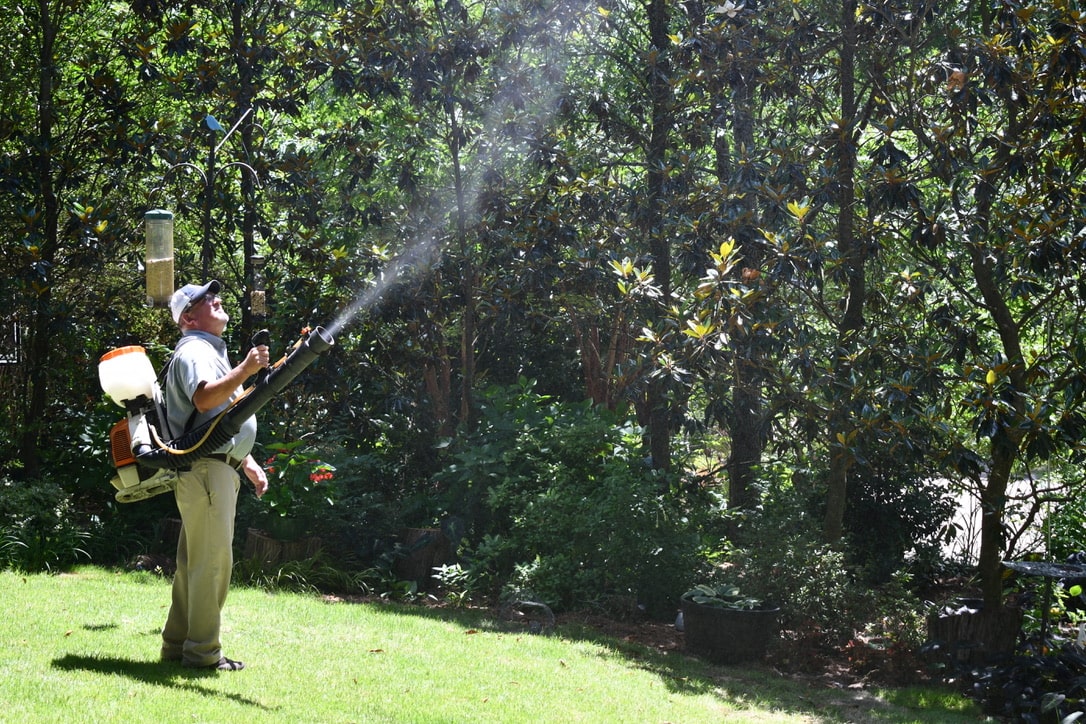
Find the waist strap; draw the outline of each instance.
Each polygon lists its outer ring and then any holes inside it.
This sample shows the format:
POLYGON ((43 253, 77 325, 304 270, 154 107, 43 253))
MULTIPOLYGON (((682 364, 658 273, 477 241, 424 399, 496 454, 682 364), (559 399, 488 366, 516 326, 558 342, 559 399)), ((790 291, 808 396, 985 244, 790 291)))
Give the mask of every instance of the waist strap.
POLYGON ((224 463, 235 469, 239 469, 244 462, 244 459, 238 459, 223 453, 214 453, 206 456, 207 458, 219 461, 224 463))

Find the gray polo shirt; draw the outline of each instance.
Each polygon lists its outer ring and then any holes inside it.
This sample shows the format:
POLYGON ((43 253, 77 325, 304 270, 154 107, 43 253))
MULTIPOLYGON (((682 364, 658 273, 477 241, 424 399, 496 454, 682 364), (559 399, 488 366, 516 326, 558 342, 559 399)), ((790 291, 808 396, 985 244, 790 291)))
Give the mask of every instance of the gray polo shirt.
MULTIPOLYGON (((214 418, 226 408, 229 403, 209 411, 196 415, 191 426, 186 431, 186 426, 195 408, 192 402, 193 396, 201 382, 210 382, 225 376, 232 368, 227 352, 225 342, 219 337, 203 331, 190 330, 185 332, 175 347, 166 380, 165 398, 171 435, 175 439, 214 418)), ((237 435, 217 449, 204 452, 209 453, 225 453, 239 459, 244 458, 251 450, 255 441, 257 426, 255 416, 251 416, 243 422, 237 435)), ((240 386, 231 396, 231 401, 243 392, 240 386)))

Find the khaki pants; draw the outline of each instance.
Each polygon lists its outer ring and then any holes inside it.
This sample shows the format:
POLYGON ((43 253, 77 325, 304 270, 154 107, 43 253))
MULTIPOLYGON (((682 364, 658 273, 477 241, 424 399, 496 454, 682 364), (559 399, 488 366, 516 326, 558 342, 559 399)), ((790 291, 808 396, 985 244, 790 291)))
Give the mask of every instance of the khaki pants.
POLYGON ((235 513, 240 480, 237 472, 225 463, 205 458, 194 463, 191 470, 180 477, 175 488, 175 497, 181 516, 182 524, 177 553, 177 568, 173 583, 171 607, 162 633, 162 659, 181 660, 192 666, 204 666, 216 663, 222 655, 220 636, 221 615, 231 580, 235 513))

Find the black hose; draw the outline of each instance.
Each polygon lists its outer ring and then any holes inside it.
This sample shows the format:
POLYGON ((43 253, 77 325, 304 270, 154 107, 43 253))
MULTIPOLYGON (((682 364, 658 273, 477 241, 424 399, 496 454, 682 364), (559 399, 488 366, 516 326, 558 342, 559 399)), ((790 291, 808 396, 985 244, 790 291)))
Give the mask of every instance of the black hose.
POLYGON ((138 446, 134 453, 138 463, 146 468, 179 470, 210 454, 238 433, 244 421, 256 413, 318 357, 334 344, 333 338, 322 327, 316 327, 282 360, 274 366, 228 408, 222 414, 193 430, 160 446, 145 444, 138 446))

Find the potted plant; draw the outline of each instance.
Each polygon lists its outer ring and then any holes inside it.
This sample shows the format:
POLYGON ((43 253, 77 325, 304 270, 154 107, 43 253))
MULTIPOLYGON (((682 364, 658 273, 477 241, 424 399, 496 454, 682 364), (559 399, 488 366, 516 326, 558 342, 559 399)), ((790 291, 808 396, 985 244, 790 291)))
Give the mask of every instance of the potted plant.
POLYGON ((716 663, 730 664, 762 659, 778 632, 779 607, 758 598, 745 595, 733 583, 701 584, 683 594, 681 598, 685 646, 686 650, 716 663))

